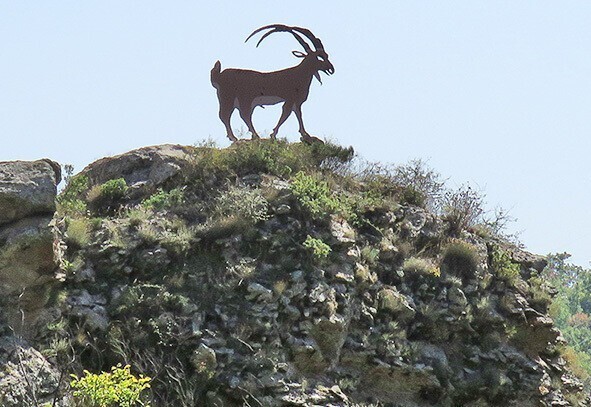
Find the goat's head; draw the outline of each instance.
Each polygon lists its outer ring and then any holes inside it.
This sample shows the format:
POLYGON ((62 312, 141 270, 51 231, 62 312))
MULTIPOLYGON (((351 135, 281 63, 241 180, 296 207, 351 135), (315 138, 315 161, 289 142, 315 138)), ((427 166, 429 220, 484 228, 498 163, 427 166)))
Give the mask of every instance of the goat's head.
POLYGON ((251 33, 246 40, 247 41, 252 37, 261 31, 268 30, 259 40, 256 45, 257 46, 267 37, 273 33, 278 32, 286 32, 291 33, 304 49, 304 52, 296 51, 292 51, 293 55, 299 58, 303 58, 311 63, 314 70, 313 74, 320 83, 322 83, 319 73, 320 70, 329 75, 334 73, 334 67, 330 61, 322 43, 320 39, 313 35, 311 31, 305 28, 293 26, 289 26, 278 24, 274 24, 259 28, 251 33), (313 50, 308 43, 303 39, 302 34, 310 41, 314 48, 313 50))

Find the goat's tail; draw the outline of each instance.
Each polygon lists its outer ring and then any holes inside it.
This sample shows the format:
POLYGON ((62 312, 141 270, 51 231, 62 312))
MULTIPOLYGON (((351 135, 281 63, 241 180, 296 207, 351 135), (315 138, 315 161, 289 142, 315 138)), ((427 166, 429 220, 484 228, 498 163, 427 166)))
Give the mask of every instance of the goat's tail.
POLYGON ((219 60, 214 64, 214 66, 211 71, 211 82, 214 87, 217 87, 216 84, 219 83, 219 78, 221 70, 221 64, 219 60))

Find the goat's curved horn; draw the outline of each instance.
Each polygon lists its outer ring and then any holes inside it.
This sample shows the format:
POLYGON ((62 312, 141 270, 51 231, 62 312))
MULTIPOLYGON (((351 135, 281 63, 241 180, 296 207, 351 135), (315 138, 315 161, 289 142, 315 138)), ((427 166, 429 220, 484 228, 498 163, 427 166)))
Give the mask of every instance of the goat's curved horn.
POLYGON ((317 50, 324 50, 324 47, 320 39, 315 36, 311 31, 305 28, 293 26, 294 27, 289 27, 293 30, 302 34, 308 38, 312 43, 316 49, 317 50))
POLYGON ((298 29, 298 27, 292 27, 280 24, 274 24, 261 27, 254 31, 249 35, 245 41, 246 42, 252 37, 258 33, 262 31, 268 29, 272 30, 264 34, 257 43, 256 46, 258 47, 261 42, 267 37, 273 33, 278 32, 288 32, 292 34, 304 49, 307 52, 311 52, 311 48, 299 34, 299 33, 294 31, 294 29, 298 29))

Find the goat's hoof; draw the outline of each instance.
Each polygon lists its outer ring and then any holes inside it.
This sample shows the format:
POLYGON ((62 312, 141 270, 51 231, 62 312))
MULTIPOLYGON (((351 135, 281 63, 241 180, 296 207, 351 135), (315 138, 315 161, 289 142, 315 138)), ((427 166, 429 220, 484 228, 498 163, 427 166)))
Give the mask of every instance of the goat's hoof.
POLYGON ((301 141, 305 143, 310 145, 314 143, 318 143, 323 144, 325 143, 320 139, 316 137, 309 135, 302 135, 301 137, 301 141))

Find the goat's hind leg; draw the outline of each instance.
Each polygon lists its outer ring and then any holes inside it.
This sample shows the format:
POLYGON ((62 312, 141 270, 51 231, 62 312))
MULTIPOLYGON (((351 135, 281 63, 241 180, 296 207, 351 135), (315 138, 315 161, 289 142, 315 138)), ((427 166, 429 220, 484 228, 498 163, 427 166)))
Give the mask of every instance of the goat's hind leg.
POLYGON ((233 133, 231 126, 231 116, 234 109, 234 103, 225 103, 220 100, 220 105, 219 116, 221 120, 225 126, 228 138, 233 142, 239 141, 238 140, 233 133))
POLYGON ((253 126, 252 119, 253 108, 248 109, 248 106, 242 107, 243 105, 241 104, 239 109, 240 115, 243 120, 246 124, 248 128, 248 129, 251 133, 252 140, 256 140, 260 139, 260 138, 253 126))

